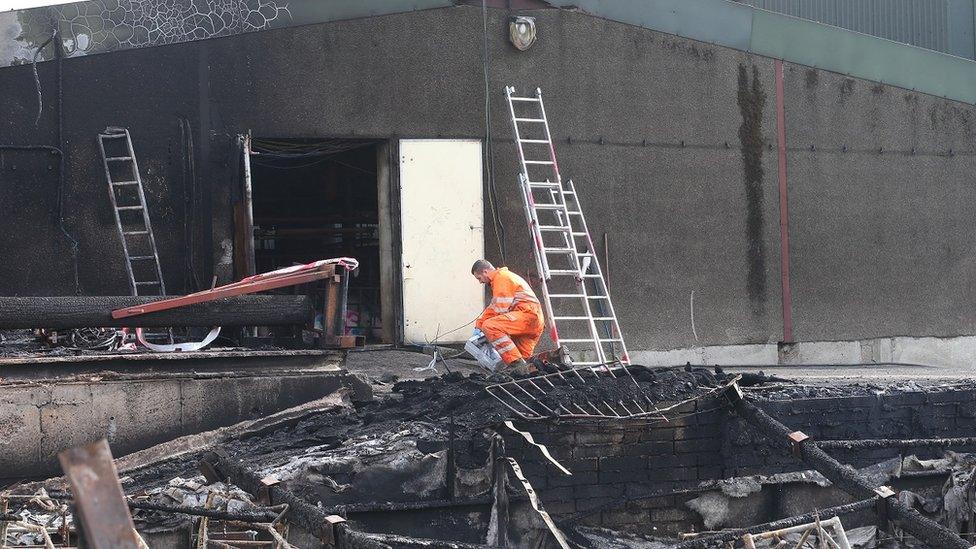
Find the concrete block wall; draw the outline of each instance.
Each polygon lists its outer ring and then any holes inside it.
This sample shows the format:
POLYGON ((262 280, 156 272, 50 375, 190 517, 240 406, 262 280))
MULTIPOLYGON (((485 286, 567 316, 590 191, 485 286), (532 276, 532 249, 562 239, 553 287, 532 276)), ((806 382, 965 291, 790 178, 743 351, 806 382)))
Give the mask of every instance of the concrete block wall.
POLYGON ((112 446, 113 454, 118 457, 173 438, 260 417, 328 395, 342 386, 364 387, 359 379, 340 370, 332 369, 312 373, 196 378, 191 376, 110 380, 96 378, 86 381, 47 383, 0 384, 0 482, 60 474, 56 453, 67 448, 106 438, 112 446))
POLYGON ((556 520, 573 517, 587 524, 650 533, 675 533, 680 526, 696 520, 696 516, 684 507, 684 497, 673 492, 694 488, 703 480, 724 478, 726 474, 722 448, 727 411, 715 409, 715 402, 707 400, 697 403, 689 403, 678 409, 679 419, 651 424, 587 424, 556 422, 523 423, 516 426, 532 433, 536 441, 547 446, 554 458, 573 473, 569 476, 563 474, 543 457, 539 450, 516 435, 506 437, 507 454, 516 459, 540 496, 547 510, 556 520))

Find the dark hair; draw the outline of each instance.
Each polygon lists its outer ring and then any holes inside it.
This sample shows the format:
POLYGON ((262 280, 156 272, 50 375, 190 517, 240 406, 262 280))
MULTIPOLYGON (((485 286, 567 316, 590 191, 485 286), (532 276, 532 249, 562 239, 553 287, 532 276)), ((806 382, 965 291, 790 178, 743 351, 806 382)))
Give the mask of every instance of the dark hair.
POLYGON ((488 261, 484 259, 480 259, 475 261, 473 265, 471 270, 472 274, 476 274, 483 271, 488 270, 493 270, 494 266, 488 261))

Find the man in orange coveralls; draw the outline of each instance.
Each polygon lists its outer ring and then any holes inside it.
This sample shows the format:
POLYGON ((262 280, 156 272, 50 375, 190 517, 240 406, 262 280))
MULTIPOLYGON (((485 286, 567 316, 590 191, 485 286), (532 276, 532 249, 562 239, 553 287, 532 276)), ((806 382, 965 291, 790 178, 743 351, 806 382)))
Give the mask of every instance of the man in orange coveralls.
POLYGON ((504 267, 496 269, 488 260, 480 259, 472 266, 472 273, 481 283, 490 285, 492 290, 492 301, 476 321, 475 327, 481 330, 512 372, 523 375, 530 373, 532 369, 524 359, 531 357, 544 329, 545 322, 539 300, 530 286, 523 278, 504 267))

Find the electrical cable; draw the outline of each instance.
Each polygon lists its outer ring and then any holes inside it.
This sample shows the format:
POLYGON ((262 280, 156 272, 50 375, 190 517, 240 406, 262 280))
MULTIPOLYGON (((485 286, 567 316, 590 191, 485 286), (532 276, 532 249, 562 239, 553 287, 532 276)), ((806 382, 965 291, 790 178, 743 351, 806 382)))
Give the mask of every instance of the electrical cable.
POLYGON ((269 162, 263 160, 259 160, 260 156, 256 155, 252 158, 252 163, 258 165, 265 167, 277 169, 299 169, 311 167, 321 163, 327 161, 328 157, 322 157, 310 162, 297 165, 280 165, 269 162))
POLYGON ((451 330, 447 332, 437 335, 434 340, 429 343, 431 344, 435 344, 443 337, 458 331, 476 322, 480 317, 480 313, 479 316, 466 323, 451 330))
POLYGON ((76 295, 81 295, 79 259, 79 241, 71 235, 65 227, 64 218, 64 193, 66 169, 65 141, 63 135, 63 70, 62 63, 64 54, 63 41, 59 35, 58 29, 56 27, 52 34, 52 40, 57 39, 54 45, 56 61, 57 81, 57 97, 58 101, 57 116, 57 148, 61 152, 60 157, 58 187, 58 228, 69 242, 71 251, 75 290, 76 295))
POLYGON ((485 111, 485 137, 484 160, 487 174, 489 207, 492 217, 495 234, 500 257, 503 265, 507 263, 504 226, 500 223, 497 206, 497 198, 494 174, 494 160, 491 133, 490 94, 489 70, 490 64, 487 13, 487 5, 486 0, 482 0, 483 44, 484 105, 485 111))
POLYGON ((42 115, 43 105, 41 87, 39 76, 37 69, 37 59, 43 49, 54 40, 57 35, 57 30, 55 29, 52 35, 39 46, 35 52, 31 63, 33 75, 35 82, 38 104, 38 109, 35 121, 35 128, 39 123, 42 115))

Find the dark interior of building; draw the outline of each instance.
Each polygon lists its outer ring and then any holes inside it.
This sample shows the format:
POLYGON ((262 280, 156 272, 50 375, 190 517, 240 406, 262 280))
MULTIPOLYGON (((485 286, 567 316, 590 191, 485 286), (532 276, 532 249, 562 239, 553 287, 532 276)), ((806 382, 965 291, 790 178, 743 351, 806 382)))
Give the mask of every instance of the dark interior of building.
POLYGON ((359 260, 360 267, 356 276, 350 279, 346 319, 346 335, 363 335, 370 341, 381 339, 380 280, 378 234, 377 169, 377 143, 372 141, 326 139, 268 139, 253 139, 251 161, 255 262, 257 273, 322 259, 347 256, 359 260))

